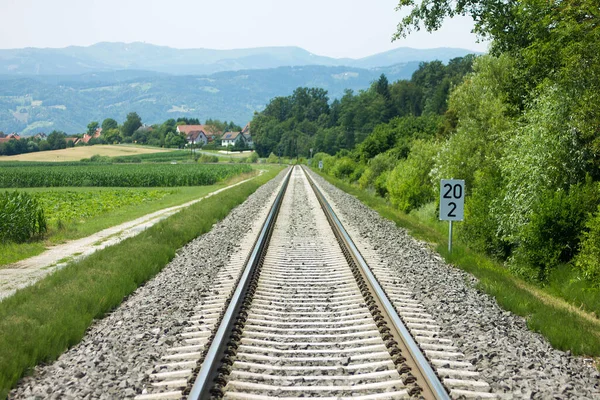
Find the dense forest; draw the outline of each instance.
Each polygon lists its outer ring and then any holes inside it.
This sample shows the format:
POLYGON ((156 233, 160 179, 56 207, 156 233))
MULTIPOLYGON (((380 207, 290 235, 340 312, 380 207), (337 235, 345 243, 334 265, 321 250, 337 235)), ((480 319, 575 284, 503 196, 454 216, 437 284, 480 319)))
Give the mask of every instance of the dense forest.
POLYGON ((323 160, 325 172, 377 193, 405 212, 426 208, 434 211, 441 178, 460 178, 466 181, 465 221, 461 225, 460 236, 472 247, 503 261, 513 273, 533 281, 544 282, 553 269, 568 263, 583 277, 600 286, 600 186, 600 11, 596 0, 526 0, 518 2, 495 0, 431 0, 420 2, 401 0, 399 6, 410 10, 398 27, 397 38, 406 35, 413 29, 436 30, 446 16, 471 15, 476 23, 475 33, 491 41, 490 52, 484 56, 455 59, 445 65, 435 62, 423 63, 410 80, 389 83, 384 75, 367 89, 356 94, 349 91, 338 101, 328 102, 327 93, 319 89, 298 88, 291 96, 274 98, 263 112, 255 114, 252 124, 255 145, 261 155, 309 156, 311 147, 316 154, 314 160, 323 160))

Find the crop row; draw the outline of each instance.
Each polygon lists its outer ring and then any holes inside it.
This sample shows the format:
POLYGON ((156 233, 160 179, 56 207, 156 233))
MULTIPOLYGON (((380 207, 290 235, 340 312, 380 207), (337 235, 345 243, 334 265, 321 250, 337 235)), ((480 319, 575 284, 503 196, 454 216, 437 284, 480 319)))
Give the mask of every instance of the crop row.
POLYGON ((62 189, 54 190, 50 189, 35 193, 31 195, 39 202, 43 209, 49 225, 54 227, 58 223, 80 222, 128 206, 137 205, 162 199, 166 196, 174 193, 177 189, 103 189, 84 189, 66 190, 62 189))
POLYGON ((0 187, 7 188, 78 186, 109 187, 161 187, 210 185, 237 174, 251 171, 251 167, 247 165, 236 164, 218 165, 184 164, 124 164, 102 165, 84 165, 74 166, 35 166, 4 168, 0 168, 0 187))

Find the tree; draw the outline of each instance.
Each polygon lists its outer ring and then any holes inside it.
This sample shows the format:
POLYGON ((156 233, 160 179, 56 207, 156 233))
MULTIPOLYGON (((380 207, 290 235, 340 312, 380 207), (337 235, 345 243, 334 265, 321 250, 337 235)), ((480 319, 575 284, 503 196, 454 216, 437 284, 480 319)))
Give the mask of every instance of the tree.
POLYGON ((391 99, 390 98, 389 83, 387 78, 385 74, 381 74, 379 79, 376 83, 376 92, 382 96, 387 100, 391 99))
POLYGON ((107 131, 111 129, 118 129, 118 125, 117 121, 111 118, 106 118, 102 123, 101 127, 103 131, 107 131))
POLYGON ((66 139, 66 134, 63 132, 54 130, 48 135, 47 140, 48 144, 49 144, 51 149, 54 150, 61 149, 65 149, 67 146, 66 139))
POLYGON ((105 131, 103 128, 102 136, 104 140, 107 144, 111 144, 120 143, 122 138, 121 137, 118 129, 116 128, 112 128, 114 129, 109 129, 105 131))
POLYGON ((95 133, 99 126, 99 123, 95 121, 91 121, 87 126, 87 131, 88 135, 92 135, 95 133))
POLYGON ((126 120, 123 124, 121 131, 124 137, 131 137, 138 128, 142 126, 142 122, 140 116, 135 112, 130 112, 127 116, 126 120))

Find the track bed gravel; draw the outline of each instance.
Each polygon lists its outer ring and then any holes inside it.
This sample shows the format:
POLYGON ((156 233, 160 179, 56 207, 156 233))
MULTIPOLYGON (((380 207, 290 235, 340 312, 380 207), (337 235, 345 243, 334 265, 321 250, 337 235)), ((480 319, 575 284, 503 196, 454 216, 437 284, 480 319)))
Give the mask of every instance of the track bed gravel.
POLYGON ((131 398, 142 392, 155 365, 168 348, 179 344, 185 345, 181 335, 202 295, 210 292, 211 284, 239 246, 239 241, 250 228, 257 217, 258 211, 268 206, 269 200, 280 183, 285 171, 276 178, 262 186, 242 204, 234 209, 225 219, 215 225, 211 231, 197 238, 181 249, 173 260, 151 281, 139 288, 112 313, 92 325, 81 342, 64 353, 56 362, 46 366, 36 367, 33 376, 22 379, 17 388, 10 393, 9 398, 70 399, 92 398, 97 399, 131 398))
POLYGON ((511 398, 533 398, 537 399, 560 398, 600 398, 600 374, 591 364, 591 360, 572 356, 568 353, 553 349, 541 335, 528 330, 525 319, 501 309, 493 298, 475 288, 477 281, 472 275, 446 264, 440 256, 429 249, 425 243, 415 240, 408 233, 363 204, 358 200, 330 184, 316 174, 312 174, 328 196, 343 224, 358 235, 362 245, 376 253, 381 262, 389 265, 403 284, 412 289, 415 299, 423 304, 441 327, 441 335, 452 338, 454 343, 481 374, 481 378, 490 384, 492 392, 511 398))

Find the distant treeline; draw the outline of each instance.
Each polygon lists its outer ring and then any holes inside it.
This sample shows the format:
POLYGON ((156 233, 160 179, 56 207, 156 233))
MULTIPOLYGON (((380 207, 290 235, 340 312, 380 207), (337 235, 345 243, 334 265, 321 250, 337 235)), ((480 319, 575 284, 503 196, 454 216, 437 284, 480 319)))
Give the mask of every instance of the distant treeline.
POLYGON ((389 122, 394 118, 426 116, 423 118, 438 121, 438 116, 444 114, 447 108, 447 99, 451 88, 462 81, 463 77, 471 71, 474 55, 451 60, 447 66, 438 61, 422 63, 410 80, 400 80, 391 84, 384 74, 366 90, 355 93, 348 89, 340 100, 336 99, 330 104, 327 91, 317 88, 297 88, 291 96, 273 98, 263 112, 256 113, 251 123, 253 138, 256 150, 263 156, 267 156, 271 153, 289 157, 308 156, 312 147, 314 153, 320 151, 333 154, 342 149, 350 150, 362 142, 378 125, 389 122))
MULTIPOLYGON (((101 124, 95 120, 88 124, 88 131, 84 134, 72 135, 68 136, 62 131, 53 131, 45 138, 31 137, 9 140, 0 143, 0 155, 15 155, 40 151, 64 149, 68 147, 102 144, 132 143, 169 148, 183 148, 187 142, 185 135, 177 132, 177 125, 188 124, 200 125, 200 121, 196 118, 186 118, 170 119, 161 124, 144 125, 140 116, 135 112, 130 112, 122 125, 112 118, 106 118, 101 124), (83 139, 85 135, 89 136, 87 143, 82 140, 77 141, 73 139, 83 139), (101 134, 96 136, 97 128, 102 128, 101 134)), ((241 131, 241 127, 233 122, 221 121, 217 119, 207 119, 204 125, 209 126, 215 131, 221 132, 232 131, 241 131)), ((219 142, 212 147, 218 147, 219 142)))

